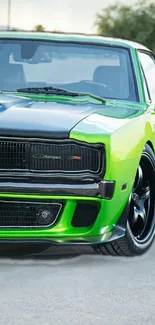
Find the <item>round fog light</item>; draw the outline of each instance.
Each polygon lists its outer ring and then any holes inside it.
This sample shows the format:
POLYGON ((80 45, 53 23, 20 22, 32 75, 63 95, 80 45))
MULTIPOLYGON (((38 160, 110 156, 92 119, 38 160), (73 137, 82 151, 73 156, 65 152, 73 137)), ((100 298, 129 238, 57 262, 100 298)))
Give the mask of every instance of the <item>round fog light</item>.
POLYGON ((49 225, 53 223, 54 223, 56 215, 55 217, 55 215, 53 211, 54 210, 48 207, 43 207, 41 208, 37 211, 37 218, 39 222, 39 224, 44 225, 49 225))

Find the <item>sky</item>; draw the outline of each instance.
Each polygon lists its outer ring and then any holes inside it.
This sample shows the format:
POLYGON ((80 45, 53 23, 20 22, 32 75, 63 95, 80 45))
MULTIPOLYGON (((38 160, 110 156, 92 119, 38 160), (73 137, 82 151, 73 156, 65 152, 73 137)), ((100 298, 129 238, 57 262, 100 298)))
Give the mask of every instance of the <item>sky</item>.
MULTIPOLYGON (((11 0, 11 26, 18 27, 24 29, 31 29, 37 24, 41 24, 45 26, 46 30, 60 30, 66 32, 94 33, 97 30, 94 26, 95 14, 100 11, 105 7, 110 4, 116 3, 116 0, 11 0)), ((0 25, 7 25, 7 12, 8 0, 0 0, 0 25)), ((132 6, 135 0, 129 0, 132 6)), ((121 2, 126 3, 126 0, 121 0, 121 2)))

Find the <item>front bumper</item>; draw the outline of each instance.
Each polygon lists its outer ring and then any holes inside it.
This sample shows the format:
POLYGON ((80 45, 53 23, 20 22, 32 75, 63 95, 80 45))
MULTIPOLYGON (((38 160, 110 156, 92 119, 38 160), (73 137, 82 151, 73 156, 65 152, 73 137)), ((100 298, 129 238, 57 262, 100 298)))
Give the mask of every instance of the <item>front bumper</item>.
MULTIPOLYGON (((103 181, 98 184, 76 185, 52 185, 32 184, 20 183, 16 184, 4 182, 0 184, 0 200, 18 200, 34 201, 39 200, 42 204, 48 200, 52 203, 56 201, 64 201, 64 206, 63 210, 55 224, 49 227, 31 228, 22 228, 17 227, 9 228, 6 227, 0 228, 0 242, 6 244, 18 243, 22 244, 29 243, 41 243, 49 245, 53 244, 57 245, 91 245, 104 242, 108 242, 117 238, 124 237, 125 227, 117 223, 124 210, 123 202, 119 203, 114 194, 115 182, 107 182, 103 181), (74 219, 76 209, 79 204, 87 204, 88 208, 95 205, 99 207, 96 217, 92 223, 92 224, 79 225, 73 224, 73 217, 74 219)), ((90 208, 83 211, 82 220, 89 221, 90 208)))

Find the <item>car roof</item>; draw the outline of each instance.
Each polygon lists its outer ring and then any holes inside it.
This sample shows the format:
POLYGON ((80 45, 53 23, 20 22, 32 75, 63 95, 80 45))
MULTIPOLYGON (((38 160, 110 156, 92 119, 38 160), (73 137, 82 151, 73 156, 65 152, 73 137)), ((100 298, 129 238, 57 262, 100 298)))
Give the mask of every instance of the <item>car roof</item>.
POLYGON ((133 41, 123 39, 106 37, 96 35, 72 33, 64 33, 38 32, 24 32, 26 31, 20 32, 9 32, 3 31, 5 32, 0 32, 0 38, 20 38, 39 39, 43 40, 64 41, 68 41, 88 43, 98 44, 101 43, 117 46, 119 46, 137 49, 144 50, 149 50, 149 49, 141 44, 138 43, 133 41))

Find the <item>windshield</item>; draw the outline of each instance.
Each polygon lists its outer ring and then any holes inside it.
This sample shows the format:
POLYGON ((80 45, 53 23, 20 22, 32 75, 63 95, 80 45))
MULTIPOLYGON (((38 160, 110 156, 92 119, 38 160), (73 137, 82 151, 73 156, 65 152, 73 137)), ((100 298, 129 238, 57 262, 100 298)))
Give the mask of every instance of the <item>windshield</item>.
POLYGON ((107 98, 137 101, 133 73, 131 65, 130 56, 128 50, 122 48, 103 45, 96 45, 76 43, 33 40, 4 39, 0 41, 0 89, 3 91, 15 91, 20 88, 33 87, 48 87, 50 86, 62 88, 69 91, 90 93, 96 96, 107 98))

